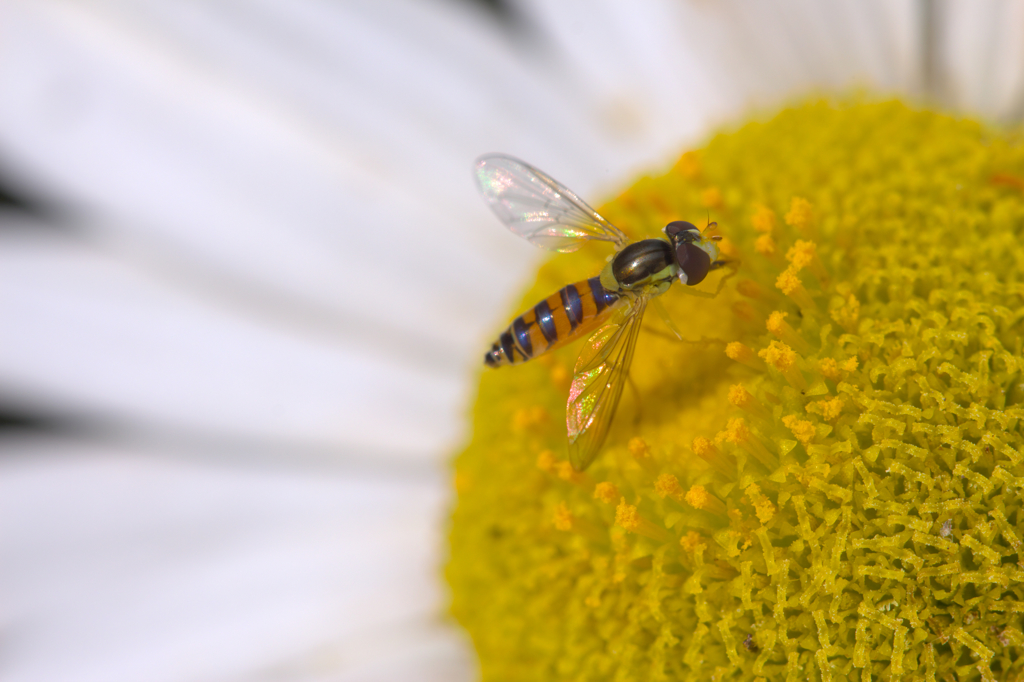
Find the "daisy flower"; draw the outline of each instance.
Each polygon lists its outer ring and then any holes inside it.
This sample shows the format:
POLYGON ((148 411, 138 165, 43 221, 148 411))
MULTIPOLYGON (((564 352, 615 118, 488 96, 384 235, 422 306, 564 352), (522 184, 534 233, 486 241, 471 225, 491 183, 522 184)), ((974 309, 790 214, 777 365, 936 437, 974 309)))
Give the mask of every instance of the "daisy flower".
POLYGON ((1014 118, 1020 110, 1019 37, 1010 32, 1017 5, 970 9, 922 3, 789 3, 780 8, 739 3, 522 3, 261 1, 249 3, 10 1, 0 5, 0 172, 8 188, 0 269, 0 388, 10 428, 0 478, 5 562, 0 597, 7 644, 0 670, 4 679, 469 679, 476 673, 472 650, 443 616, 448 599, 439 579, 449 498, 448 454, 463 440, 470 385, 488 336, 506 320, 507 301, 536 261, 531 248, 498 228, 473 189, 467 168, 485 150, 509 151, 549 170, 586 197, 598 197, 651 167, 664 166, 722 122, 814 89, 866 87, 933 98, 993 118, 1014 118))

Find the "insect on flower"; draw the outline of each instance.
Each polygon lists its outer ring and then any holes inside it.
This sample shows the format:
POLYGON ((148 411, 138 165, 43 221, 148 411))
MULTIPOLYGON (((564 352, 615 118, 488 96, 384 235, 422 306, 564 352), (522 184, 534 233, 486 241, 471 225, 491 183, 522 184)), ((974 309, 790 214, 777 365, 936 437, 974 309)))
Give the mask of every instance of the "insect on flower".
POLYGON ((478 158, 475 173, 479 189, 491 209, 512 232, 539 247, 560 252, 576 251, 587 241, 610 241, 617 250, 599 276, 567 285, 512 321, 485 355, 485 364, 491 367, 520 364, 592 332, 576 363, 567 406, 567 429, 570 461, 575 470, 583 471, 598 454, 612 422, 629 370, 643 316, 648 303, 668 290, 675 279, 692 286, 704 280, 710 271, 725 265, 716 242, 722 237, 706 235, 688 221, 673 221, 664 228, 666 239, 646 239, 630 243, 624 234, 571 191, 540 170, 510 156, 494 154, 478 158))

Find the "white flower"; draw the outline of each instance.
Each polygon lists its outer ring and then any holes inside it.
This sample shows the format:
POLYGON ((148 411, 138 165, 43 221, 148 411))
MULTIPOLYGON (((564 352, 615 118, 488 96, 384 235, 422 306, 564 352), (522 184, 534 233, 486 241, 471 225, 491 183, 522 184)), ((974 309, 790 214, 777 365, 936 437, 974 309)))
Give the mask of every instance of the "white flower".
POLYGON ((840 90, 859 85, 933 98, 995 118, 1016 118, 1021 111, 1020 4, 937 5, 927 2, 526 2, 497 17, 471 2, 398 0, 344 3, 314 0, 79 2, 12 0, 0 4, 0 167, 7 182, 48 209, 23 215, 7 210, 0 223, 0 394, 7 409, 40 415, 72 429, 5 439, 7 455, 0 463, 2 678, 6 680, 469 679, 474 671, 469 647, 443 618, 445 595, 438 576, 448 495, 445 459, 461 440, 471 376, 537 254, 499 227, 473 192, 469 165, 483 151, 511 152, 536 164, 595 202, 643 169, 666 164, 723 120, 819 88, 840 90))

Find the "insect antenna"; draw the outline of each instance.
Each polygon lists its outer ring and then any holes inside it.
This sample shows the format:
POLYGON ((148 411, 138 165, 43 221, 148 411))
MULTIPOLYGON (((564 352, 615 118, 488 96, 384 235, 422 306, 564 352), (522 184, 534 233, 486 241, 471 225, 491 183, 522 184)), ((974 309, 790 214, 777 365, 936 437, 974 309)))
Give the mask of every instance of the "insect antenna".
MULTIPOLYGON (((708 210, 707 217, 707 224, 703 232, 707 232, 712 229, 717 227, 717 222, 710 222, 710 213, 708 210)), ((710 235, 710 239, 714 241, 719 241, 723 238, 720 234, 710 235)))

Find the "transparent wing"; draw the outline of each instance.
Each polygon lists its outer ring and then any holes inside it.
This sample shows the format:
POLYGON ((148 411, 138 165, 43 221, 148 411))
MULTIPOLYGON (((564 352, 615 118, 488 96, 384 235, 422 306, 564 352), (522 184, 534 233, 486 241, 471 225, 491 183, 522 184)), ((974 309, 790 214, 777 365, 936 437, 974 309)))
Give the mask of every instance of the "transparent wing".
POLYGON ((563 252, 575 251, 588 240, 609 241, 621 249, 627 242, 625 235, 571 191, 543 172, 513 157, 495 154, 480 157, 475 163, 475 176, 481 193, 494 213, 514 233, 543 248, 563 252))
POLYGON ((602 327, 589 338, 577 361, 567 406, 567 428, 569 444, 569 458, 574 469, 581 471, 587 468, 596 456, 603 444, 617 408, 628 373, 645 309, 649 299, 648 295, 640 295, 612 322, 602 327))

